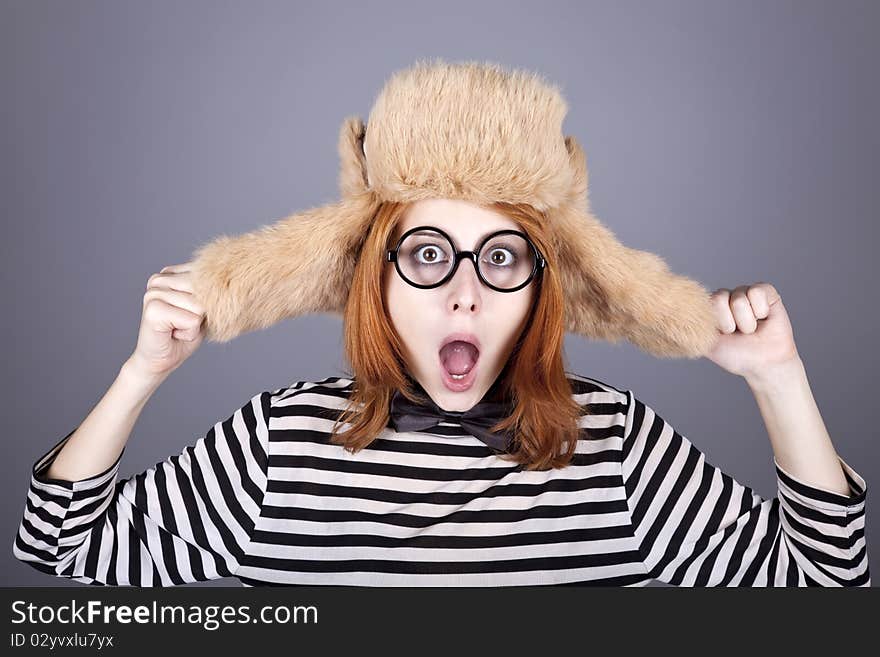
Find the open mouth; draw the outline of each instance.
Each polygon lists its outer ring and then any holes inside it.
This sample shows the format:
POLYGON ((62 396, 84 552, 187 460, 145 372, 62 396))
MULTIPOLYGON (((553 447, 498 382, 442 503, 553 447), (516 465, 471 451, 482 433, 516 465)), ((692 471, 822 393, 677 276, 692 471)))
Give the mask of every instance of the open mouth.
POLYGON ((444 375, 444 380, 447 386, 455 390, 462 390, 468 388, 473 382, 476 373, 480 352, 474 337, 465 335, 451 335, 445 340, 438 353, 440 365, 444 375))

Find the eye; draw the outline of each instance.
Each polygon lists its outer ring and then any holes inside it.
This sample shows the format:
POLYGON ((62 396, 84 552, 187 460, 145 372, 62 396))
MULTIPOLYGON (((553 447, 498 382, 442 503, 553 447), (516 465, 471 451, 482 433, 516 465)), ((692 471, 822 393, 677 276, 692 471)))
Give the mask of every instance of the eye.
POLYGON ((427 265, 436 264, 440 262, 445 262, 445 251, 437 245, 431 244, 425 244, 413 249, 412 253, 416 258, 417 263, 427 265))
POLYGON ((509 267, 516 263, 517 258, 514 252, 504 247, 498 246, 494 246, 489 251, 487 255, 487 261, 489 265, 500 267, 509 267))

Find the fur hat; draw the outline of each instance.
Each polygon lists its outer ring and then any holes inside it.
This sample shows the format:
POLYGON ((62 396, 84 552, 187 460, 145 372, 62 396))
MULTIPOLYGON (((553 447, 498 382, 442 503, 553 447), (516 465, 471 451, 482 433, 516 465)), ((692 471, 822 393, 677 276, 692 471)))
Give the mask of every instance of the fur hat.
POLYGON ((616 342, 621 338, 658 357, 699 357, 709 350, 718 337, 708 291, 697 282, 670 272, 660 256, 624 246, 589 210, 585 153, 575 138, 561 131, 568 106, 558 88, 531 71, 502 69, 498 64, 470 62, 421 61, 392 75, 376 98, 366 124, 355 115, 342 122, 338 141, 340 201, 301 211, 239 236, 221 236, 195 249, 191 267, 195 298, 205 307, 206 339, 223 343, 247 331, 266 328, 284 319, 310 313, 342 315, 361 246, 381 202, 443 197, 487 204, 494 202, 526 203, 545 213, 554 250, 547 265, 556 267, 565 293, 565 330, 587 337, 616 342))

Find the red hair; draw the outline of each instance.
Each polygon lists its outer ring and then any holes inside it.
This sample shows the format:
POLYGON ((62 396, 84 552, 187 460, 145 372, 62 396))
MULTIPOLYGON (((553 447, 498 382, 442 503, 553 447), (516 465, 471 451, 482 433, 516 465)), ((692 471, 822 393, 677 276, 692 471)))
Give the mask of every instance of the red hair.
MULTIPOLYGON (((515 407, 513 413, 493 427, 493 431, 513 428, 516 438, 513 452, 501 456, 524 465, 530 470, 543 470, 568 465, 574 453, 579 433, 578 421, 585 411, 575 400, 564 367, 564 296, 556 269, 556 257, 545 229, 546 218, 531 206, 496 203, 489 207, 517 221, 547 261, 543 274, 530 284, 539 285, 532 313, 501 374, 500 393, 512 395, 515 407)), ((354 453, 370 444, 388 424, 390 398, 397 389, 414 401, 419 397, 410 386, 401 343, 384 304, 383 283, 386 250, 394 246, 389 242, 408 204, 388 202, 381 205, 360 252, 343 317, 344 349, 353 371, 347 374, 356 382, 348 404, 334 425, 331 441, 354 453), (337 433, 337 424, 351 422, 350 429, 337 433)))

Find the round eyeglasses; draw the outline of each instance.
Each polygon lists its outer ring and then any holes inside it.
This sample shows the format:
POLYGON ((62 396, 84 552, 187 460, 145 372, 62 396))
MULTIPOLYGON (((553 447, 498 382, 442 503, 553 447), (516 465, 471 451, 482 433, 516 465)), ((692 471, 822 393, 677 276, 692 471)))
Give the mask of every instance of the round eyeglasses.
POLYGON ((514 292, 524 287, 546 267, 546 261, 528 237, 522 232, 511 229, 500 230, 487 236, 475 251, 460 251, 456 249, 450 236, 439 228, 428 226, 417 226, 402 235, 396 247, 386 251, 386 260, 394 263, 398 273, 405 282, 417 288, 427 289, 439 287, 453 277, 462 259, 469 259, 473 264, 481 282, 491 289, 501 292, 514 292))

